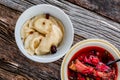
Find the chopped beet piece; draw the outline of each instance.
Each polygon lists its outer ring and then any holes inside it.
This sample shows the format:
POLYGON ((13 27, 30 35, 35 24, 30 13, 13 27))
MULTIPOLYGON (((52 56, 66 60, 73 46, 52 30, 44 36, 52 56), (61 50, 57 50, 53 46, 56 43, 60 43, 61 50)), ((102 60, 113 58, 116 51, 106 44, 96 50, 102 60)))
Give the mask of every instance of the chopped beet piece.
POLYGON ((95 50, 93 50, 90 52, 96 55, 97 51, 95 50))

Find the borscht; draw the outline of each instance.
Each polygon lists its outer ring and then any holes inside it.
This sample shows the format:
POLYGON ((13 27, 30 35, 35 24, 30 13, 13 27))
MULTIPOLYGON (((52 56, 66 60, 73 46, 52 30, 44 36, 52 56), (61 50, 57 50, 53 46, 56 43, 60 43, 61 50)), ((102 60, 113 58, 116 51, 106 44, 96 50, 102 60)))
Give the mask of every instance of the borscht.
POLYGON ((114 58, 109 52, 110 51, 108 51, 103 48, 95 46, 89 46, 91 47, 86 47, 82 49, 81 49, 77 52, 75 54, 71 59, 68 65, 68 80, 116 80, 117 78, 118 73, 117 66, 116 64, 115 64, 108 66, 105 64, 107 63, 115 59, 114 58))

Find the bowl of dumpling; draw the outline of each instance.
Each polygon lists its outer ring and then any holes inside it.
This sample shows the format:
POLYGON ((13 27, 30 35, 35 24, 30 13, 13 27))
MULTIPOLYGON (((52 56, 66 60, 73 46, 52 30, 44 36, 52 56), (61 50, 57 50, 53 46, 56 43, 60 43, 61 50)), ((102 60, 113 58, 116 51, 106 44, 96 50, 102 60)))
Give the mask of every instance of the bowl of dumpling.
POLYGON ((59 8, 51 5, 45 4, 39 4, 41 5, 36 5, 31 7, 23 12, 17 21, 15 28, 15 39, 18 47, 23 54, 28 58, 34 61, 44 63, 52 62, 57 60, 64 56, 68 50, 69 50, 71 46, 73 41, 74 33, 73 26, 71 21, 67 14, 66 14, 59 8))

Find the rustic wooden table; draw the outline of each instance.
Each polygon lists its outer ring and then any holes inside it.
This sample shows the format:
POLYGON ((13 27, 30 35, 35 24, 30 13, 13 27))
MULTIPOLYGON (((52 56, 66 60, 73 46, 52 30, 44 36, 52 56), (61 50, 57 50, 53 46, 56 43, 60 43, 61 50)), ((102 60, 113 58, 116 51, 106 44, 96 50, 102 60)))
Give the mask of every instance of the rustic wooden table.
POLYGON ((62 61, 63 58, 59 59, 59 60, 52 63, 44 64, 35 62, 28 59, 21 53, 16 44, 14 36, 14 32, 15 24, 18 18, 22 12, 31 6, 38 4, 44 4, 42 3, 49 4, 50 4, 58 7, 62 9, 67 14, 68 14, 73 24, 75 32, 74 35, 74 41, 73 45, 78 42, 84 39, 91 38, 98 38, 107 40, 117 47, 119 50, 120 48, 120 14, 120 1, 118 0, 0 0, 0 80, 60 80, 60 69, 62 61))

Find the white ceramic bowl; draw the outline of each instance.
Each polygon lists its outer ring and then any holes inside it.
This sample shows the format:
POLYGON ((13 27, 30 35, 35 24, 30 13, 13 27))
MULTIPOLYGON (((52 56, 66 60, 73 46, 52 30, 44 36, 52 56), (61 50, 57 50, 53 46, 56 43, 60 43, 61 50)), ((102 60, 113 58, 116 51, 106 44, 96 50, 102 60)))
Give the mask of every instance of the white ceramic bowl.
MULTIPOLYGON (((68 64, 70 60, 75 53, 81 49, 85 47, 92 46, 96 46, 101 47, 110 52, 115 59, 119 59, 120 57, 120 53, 118 49, 110 43, 104 40, 98 39, 89 39, 81 41, 72 47, 69 51, 64 58, 63 63, 62 61, 61 72, 61 80, 68 80, 68 76, 67 71, 68 64)), ((120 64, 117 63, 118 69, 118 75, 117 80, 119 80, 120 78, 120 64)))
POLYGON ((51 5, 43 4, 39 4, 41 5, 36 5, 31 7, 22 13, 17 22, 15 28, 15 39, 18 47, 23 54, 28 58, 34 61, 40 62, 42 63, 46 63, 55 61, 59 59, 65 55, 66 53, 70 48, 72 44, 74 35, 74 32, 72 23, 68 16, 60 9, 57 7, 51 5), (41 14, 46 14, 44 13, 48 13, 53 16, 59 19, 63 23, 64 27, 64 36, 63 40, 61 44, 57 49, 57 53, 53 54, 51 54, 40 56, 35 56, 35 55, 33 56, 28 54, 24 48, 21 38, 20 32, 21 28, 25 22, 26 21, 35 16, 41 14))

